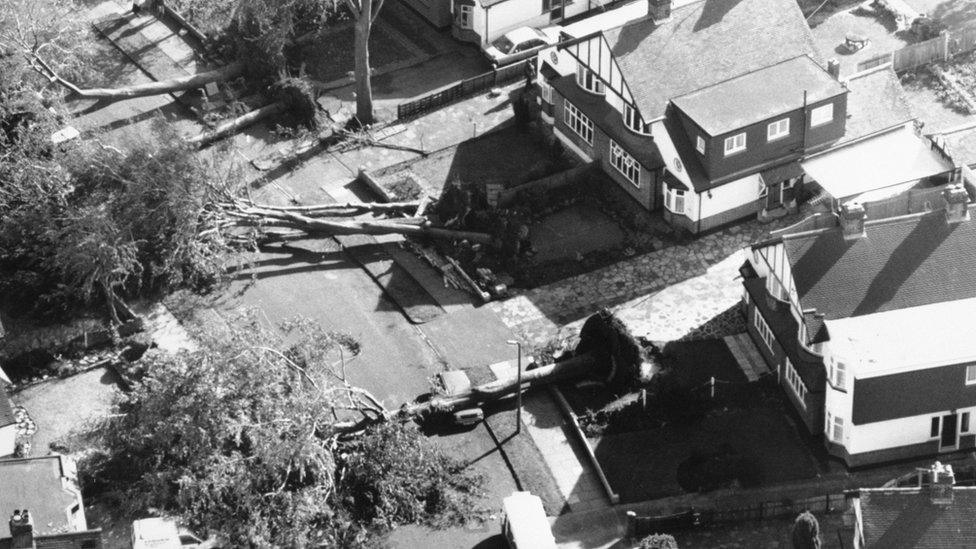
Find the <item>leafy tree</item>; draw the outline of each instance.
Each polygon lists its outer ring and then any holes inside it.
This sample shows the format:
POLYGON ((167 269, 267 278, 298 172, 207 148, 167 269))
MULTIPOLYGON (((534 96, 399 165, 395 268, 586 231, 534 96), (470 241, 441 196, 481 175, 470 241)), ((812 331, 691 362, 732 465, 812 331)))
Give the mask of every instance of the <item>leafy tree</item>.
POLYGON ((147 294, 177 286, 205 284, 215 281, 223 272, 223 260, 228 244, 214 227, 212 205, 221 195, 222 172, 201 158, 161 122, 152 137, 132 140, 126 152, 103 144, 96 139, 55 148, 48 137, 56 124, 42 107, 26 105, 33 121, 16 125, 17 130, 0 134, 0 180, 5 181, 0 190, 0 287, 4 295, 22 300, 20 312, 47 312, 56 317, 83 304, 104 301, 108 313, 115 319, 115 295, 147 294))
POLYGON ((815 516, 808 509, 797 516, 793 524, 791 532, 792 549, 817 549, 821 548, 820 529, 819 524, 815 516))
POLYGON ((368 542, 370 534, 404 522, 455 523, 470 515, 479 480, 461 470, 461 465, 439 454, 416 429, 391 423, 369 427, 358 437, 343 419, 349 412, 374 418, 377 412, 367 392, 345 385, 338 352, 351 353, 348 339, 323 331, 307 321, 286 325, 291 334, 288 346, 248 314, 226 333, 202 334, 200 350, 175 356, 150 356, 142 367, 145 375, 119 403, 119 415, 108 418, 94 436, 100 450, 84 464, 86 490, 115 501, 133 517, 154 509, 181 516, 197 529, 217 531, 234 547, 303 546, 356 547, 368 542))

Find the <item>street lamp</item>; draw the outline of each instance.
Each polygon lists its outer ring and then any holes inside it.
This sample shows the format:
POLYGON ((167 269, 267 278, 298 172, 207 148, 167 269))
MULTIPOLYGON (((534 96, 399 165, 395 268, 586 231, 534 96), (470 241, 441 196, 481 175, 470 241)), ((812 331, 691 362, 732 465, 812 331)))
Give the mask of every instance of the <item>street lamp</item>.
POLYGON ((508 340, 507 344, 515 346, 517 349, 517 391, 516 395, 517 401, 516 428, 515 433, 519 435, 521 424, 522 396, 522 361, 521 342, 513 340, 508 340))

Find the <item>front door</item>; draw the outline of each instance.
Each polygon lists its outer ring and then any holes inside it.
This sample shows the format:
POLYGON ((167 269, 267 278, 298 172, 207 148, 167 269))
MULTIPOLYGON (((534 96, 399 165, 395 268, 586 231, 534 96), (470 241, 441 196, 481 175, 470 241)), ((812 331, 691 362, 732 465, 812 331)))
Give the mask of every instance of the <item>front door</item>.
POLYGON ((765 208, 768 212, 774 210, 782 205, 782 186, 783 182, 779 182, 768 186, 766 190, 766 201, 765 208))
POLYGON ((942 427, 940 441, 940 450, 946 450, 955 449, 957 445, 957 439, 958 415, 956 414, 947 415, 942 417, 942 427))

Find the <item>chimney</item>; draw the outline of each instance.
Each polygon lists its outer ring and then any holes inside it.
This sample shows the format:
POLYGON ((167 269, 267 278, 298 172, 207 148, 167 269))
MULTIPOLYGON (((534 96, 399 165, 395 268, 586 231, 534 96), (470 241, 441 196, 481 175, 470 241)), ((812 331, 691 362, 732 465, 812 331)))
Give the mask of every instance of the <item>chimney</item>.
POLYGON ((952 224, 958 223, 970 219, 968 208, 969 196, 962 184, 955 184, 946 187, 943 192, 943 196, 946 202, 945 214, 947 223, 952 224))
POLYGON ((827 71, 834 79, 839 80, 840 78, 840 65, 839 61, 835 58, 830 58, 827 62, 827 71))
POLYGON ((950 505, 953 501, 954 473, 950 464, 944 465, 937 461, 934 462, 929 471, 930 477, 930 483, 928 486, 928 493, 931 503, 935 505, 950 505))
POLYGON ((840 215, 840 222, 845 240, 854 240, 865 236, 865 228, 866 213, 864 208, 859 202, 850 202, 842 205, 840 215))
POLYGON ((670 18, 672 6, 672 0, 648 0, 648 16, 656 22, 664 21, 670 18))
POLYGON ((22 511, 15 510, 12 517, 9 522, 11 539, 10 549, 35 549, 33 525, 33 521, 27 508, 22 511))

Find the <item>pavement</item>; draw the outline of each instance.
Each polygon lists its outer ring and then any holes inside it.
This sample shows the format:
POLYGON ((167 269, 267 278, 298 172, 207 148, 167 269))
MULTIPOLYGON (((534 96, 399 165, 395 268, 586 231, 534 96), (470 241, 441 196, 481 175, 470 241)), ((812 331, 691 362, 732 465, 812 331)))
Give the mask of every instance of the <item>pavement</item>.
POLYGON ((693 240, 622 260, 612 265, 523 292, 513 297, 489 305, 529 346, 541 346, 553 340, 564 340, 575 336, 587 317, 605 307, 619 315, 634 335, 657 341, 718 337, 741 332, 744 327, 736 323, 734 315, 727 314, 741 299, 742 288, 737 270, 746 259, 745 249, 751 244, 762 239, 771 231, 796 221, 793 215, 766 225, 752 219, 693 240))
POLYGON ((825 59, 834 58, 840 62, 841 76, 845 77, 857 72, 857 64, 866 60, 904 47, 908 42, 896 35, 893 28, 887 26, 885 21, 871 14, 855 14, 853 9, 835 13, 811 30, 816 45, 825 59), (844 46, 847 35, 853 33, 869 39, 869 45, 852 54, 844 46))

